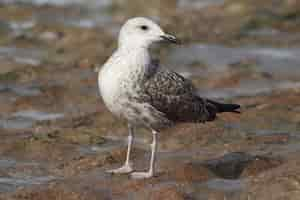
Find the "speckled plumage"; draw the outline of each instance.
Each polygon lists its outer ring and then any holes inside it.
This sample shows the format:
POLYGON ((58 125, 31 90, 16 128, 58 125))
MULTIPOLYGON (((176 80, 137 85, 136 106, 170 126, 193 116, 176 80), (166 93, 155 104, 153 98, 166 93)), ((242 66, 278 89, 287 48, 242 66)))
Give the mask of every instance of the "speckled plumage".
POLYGON ((178 122, 203 122, 211 120, 215 118, 217 112, 217 108, 212 104, 201 98, 196 94, 196 90, 192 83, 177 73, 160 67, 158 65, 159 69, 149 77, 145 79, 142 85, 142 91, 143 95, 141 95, 142 99, 150 104, 157 110, 163 113, 167 119, 175 123, 178 122))
POLYGON ((240 106, 233 104, 221 104, 198 96, 195 88, 191 82, 175 72, 164 68, 156 61, 152 61, 149 51, 151 44, 163 41, 178 42, 174 36, 164 33, 159 26, 150 20, 143 18, 134 18, 127 21, 122 27, 119 35, 118 48, 107 61, 99 72, 98 81, 101 95, 106 106, 117 117, 127 120, 129 126, 128 149, 125 164, 120 168, 114 170, 110 170, 111 173, 128 173, 133 171, 129 161, 131 147, 133 136, 133 126, 141 126, 151 129, 153 136, 153 141, 151 147, 151 157, 149 171, 145 172, 135 172, 131 175, 136 178, 148 178, 154 175, 154 166, 156 147, 156 135, 163 129, 174 125, 179 122, 202 122, 214 120, 218 112, 235 112, 240 106))
POLYGON ((179 122, 204 122, 214 120, 218 112, 233 111, 239 107, 238 105, 225 104, 221 104, 198 96, 196 89, 190 81, 177 73, 161 66, 157 60, 152 60, 147 48, 119 48, 105 64, 99 74, 99 84, 101 93, 104 101, 109 110, 117 116, 124 119, 137 126, 142 126, 158 131, 171 126, 179 122), (229 109, 221 111, 223 106, 229 109))

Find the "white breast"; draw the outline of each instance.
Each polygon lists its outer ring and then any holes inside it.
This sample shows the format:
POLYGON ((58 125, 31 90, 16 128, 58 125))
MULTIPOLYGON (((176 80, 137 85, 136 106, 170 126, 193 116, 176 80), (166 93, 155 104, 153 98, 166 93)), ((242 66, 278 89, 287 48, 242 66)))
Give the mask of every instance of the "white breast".
POLYGON ((105 104, 110 111, 114 114, 118 116, 123 116, 122 112, 126 112, 126 109, 124 109, 124 103, 131 101, 128 97, 128 93, 129 94, 135 95, 140 77, 142 77, 145 70, 145 66, 147 66, 144 61, 148 62, 147 59, 141 59, 141 55, 136 55, 136 51, 133 51, 134 54, 128 52, 124 52, 116 51, 112 56, 103 66, 99 73, 98 80, 99 87, 101 95, 105 104))

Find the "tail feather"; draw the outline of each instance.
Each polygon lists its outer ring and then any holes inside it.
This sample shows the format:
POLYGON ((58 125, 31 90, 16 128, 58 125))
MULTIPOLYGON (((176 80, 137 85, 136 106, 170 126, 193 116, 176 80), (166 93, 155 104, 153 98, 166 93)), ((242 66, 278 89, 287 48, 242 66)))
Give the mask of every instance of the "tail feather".
POLYGON ((229 104, 219 103, 211 100, 207 100, 208 103, 212 104, 215 108, 217 113, 227 112, 240 113, 240 111, 238 110, 240 107, 240 105, 236 104, 229 104))

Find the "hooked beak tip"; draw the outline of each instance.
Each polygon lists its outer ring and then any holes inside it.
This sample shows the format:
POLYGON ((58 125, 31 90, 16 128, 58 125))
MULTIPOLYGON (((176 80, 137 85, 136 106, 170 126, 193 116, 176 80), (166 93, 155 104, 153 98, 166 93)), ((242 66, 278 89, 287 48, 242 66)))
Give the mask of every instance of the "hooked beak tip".
POLYGON ((161 37, 163 41, 165 41, 177 44, 181 44, 181 41, 179 39, 172 35, 167 34, 159 36, 161 37))

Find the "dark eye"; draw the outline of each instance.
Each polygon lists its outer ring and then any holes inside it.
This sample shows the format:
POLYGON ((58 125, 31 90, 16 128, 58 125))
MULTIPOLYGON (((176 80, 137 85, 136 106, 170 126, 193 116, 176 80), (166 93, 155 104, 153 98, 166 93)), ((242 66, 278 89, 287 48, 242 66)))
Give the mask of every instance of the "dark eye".
POLYGON ((144 25, 143 25, 139 27, 141 28, 141 29, 145 31, 149 29, 148 26, 144 25))

